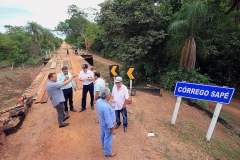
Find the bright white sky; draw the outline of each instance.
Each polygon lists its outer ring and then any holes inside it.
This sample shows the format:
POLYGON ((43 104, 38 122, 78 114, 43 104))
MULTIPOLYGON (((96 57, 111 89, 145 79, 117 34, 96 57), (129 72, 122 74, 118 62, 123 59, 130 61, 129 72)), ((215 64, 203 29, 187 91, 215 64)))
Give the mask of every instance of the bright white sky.
POLYGON ((1 33, 5 33, 6 29, 5 31, 4 25, 21 26, 25 26, 29 20, 37 23, 41 25, 42 27, 50 29, 54 29, 58 24, 61 21, 63 21, 68 18, 67 11, 68 6, 74 4, 78 7, 82 9, 90 7, 93 8, 100 10, 99 4, 105 1, 103 0, 50 0, 0 0, 0 31, 1 33))

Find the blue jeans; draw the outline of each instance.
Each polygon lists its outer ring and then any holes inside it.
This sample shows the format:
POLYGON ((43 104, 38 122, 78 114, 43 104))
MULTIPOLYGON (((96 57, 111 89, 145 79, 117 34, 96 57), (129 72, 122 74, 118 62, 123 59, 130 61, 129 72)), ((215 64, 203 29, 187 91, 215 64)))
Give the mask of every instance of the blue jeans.
POLYGON ((112 154, 112 144, 113 136, 110 129, 105 126, 101 126, 100 124, 100 137, 102 144, 102 145, 104 149, 104 153, 107 157, 108 156, 112 154))
POLYGON ((121 124, 120 117, 120 112, 122 114, 123 118, 123 125, 124 127, 128 127, 127 111, 127 109, 125 108, 123 109, 119 110, 115 110, 116 120, 117 125, 120 125, 121 124))

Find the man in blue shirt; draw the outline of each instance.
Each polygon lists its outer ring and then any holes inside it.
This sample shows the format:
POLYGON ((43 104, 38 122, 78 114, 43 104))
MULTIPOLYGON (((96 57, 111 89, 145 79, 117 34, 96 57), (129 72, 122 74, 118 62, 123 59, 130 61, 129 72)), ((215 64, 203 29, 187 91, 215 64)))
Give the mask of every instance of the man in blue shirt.
POLYGON ((115 111, 113 109, 110 105, 108 101, 111 97, 109 89, 104 89, 100 92, 102 93, 101 98, 98 99, 96 103, 100 127, 100 138, 104 149, 104 153, 106 157, 113 157, 118 153, 113 153, 111 147, 112 145, 113 135, 117 134, 114 128, 115 115, 115 111))
POLYGON ((77 77, 77 75, 73 75, 72 77, 67 80, 63 82, 57 82, 57 77, 55 73, 49 73, 48 77, 49 81, 47 82, 46 89, 47 92, 49 97, 50 97, 51 102, 54 108, 56 108, 58 115, 58 120, 59 128, 68 126, 69 124, 67 123, 65 123, 63 122, 71 116, 65 116, 64 113, 64 105, 65 99, 63 93, 61 89, 61 87, 66 85, 71 82, 73 78, 77 77))
MULTIPOLYGON (((70 111, 76 112, 76 109, 74 109, 73 104, 73 89, 71 88, 74 88, 75 93, 76 91, 76 86, 74 80, 71 81, 71 82, 66 85, 61 87, 62 90, 64 95, 65 101, 64 103, 65 107, 65 114, 68 115, 68 112, 67 101, 69 101, 70 111)), ((63 66, 62 69, 62 73, 59 73, 57 77, 57 81, 63 82, 67 80, 72 77, 71 73, 68 72, 68 68, 65 66, 63 66)))

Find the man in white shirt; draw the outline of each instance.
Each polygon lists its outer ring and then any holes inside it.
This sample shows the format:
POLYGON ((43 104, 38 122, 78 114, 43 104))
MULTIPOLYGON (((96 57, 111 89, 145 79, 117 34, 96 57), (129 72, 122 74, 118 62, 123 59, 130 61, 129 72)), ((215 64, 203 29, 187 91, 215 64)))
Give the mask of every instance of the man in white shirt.
POLYGON ((94 87, 93 83, 94 77, 93 72, 90 70, 88 70, 88 66, 87 64, 83 64, 82 68, 84 69, 82 70, 81 70, 78 78, 81 82, 82 81, 83 86, 82 95, 82 108, 78 111, 81 112, 85 110, 86 110, 86 102, 87 92, 89 91, 91 99, 90 106, 91 104, 91 109, 94 110, 94 103, 93 105, 94 97, 94 87))
MULTIPOLYGON (((63 92, 65 100, 64 104, 65 106, 65 114, 68 115, 68 111, 67 102, 69 100, 70 111, 76 112, 76 109, 74 109, 73 104, 73 87, 75 92, 76 92, 76 86, 74 80, 71 81, 71 82, 66 85, 61 87, 61 89, 63 92)), ((72 77, 71 73, 68 72, 68 68, 65 66, 63 66, 62 69, 62 73, 59 73, 57 76, 57 81, 59 81, 63 82, 67 80, 72 77)))
POLYGON ((101 92, 104 88, 105 90, 105 81, 100 77, 100 73, 98 72, 94 72, 94 80, 95 78, 94 87, 94 103, 95 105, 97 100, 99 97, 100 99, 102 94, 101 92))
POLYGON ((123 118, 123 124, 124 132, 128 131, 127 130, 128 125, 127 112, 126 105, 128 102, 129 96, 127 87, 122 83, 122 78, 120 77, 116 77, 115 82, 115 84, 112 90, 112 94, 113 98, 112 102, 114 103, 116 118, 116 123, 115 129, 117 129, 121 124, 120 117, 120 113, 122 114, 123 118))

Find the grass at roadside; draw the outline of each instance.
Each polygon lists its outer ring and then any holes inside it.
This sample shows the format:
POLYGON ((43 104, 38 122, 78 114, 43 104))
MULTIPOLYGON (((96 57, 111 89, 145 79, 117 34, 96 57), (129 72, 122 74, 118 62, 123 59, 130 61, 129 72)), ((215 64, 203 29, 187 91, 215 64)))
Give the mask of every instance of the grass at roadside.
MULTIPOLYGON (((179 124, 173 127, 174 131, 179 134, 179 136, 180 140, 186 143, 190 143, 197 146, 201 148, 203 152, 205 152, 210 155, 211 155, 216 158, 221 159, 233 159, 231 160, 239 159, 240 155, 240 143, 232 143, 235 141, 232 141, 225 139, 218 140, 213 138, 211 138, 210 142, 207 142, 205 138, 206 134, 207 131, 205 131, 199 128, 195 127, 194 123, 190 120, 180 120, 179 124)), ((239 137, 238 137, 233 133, 230 130, 226 129, 226 132, 228 132, 229 136, 235 137, 239 142, 239 137)))

